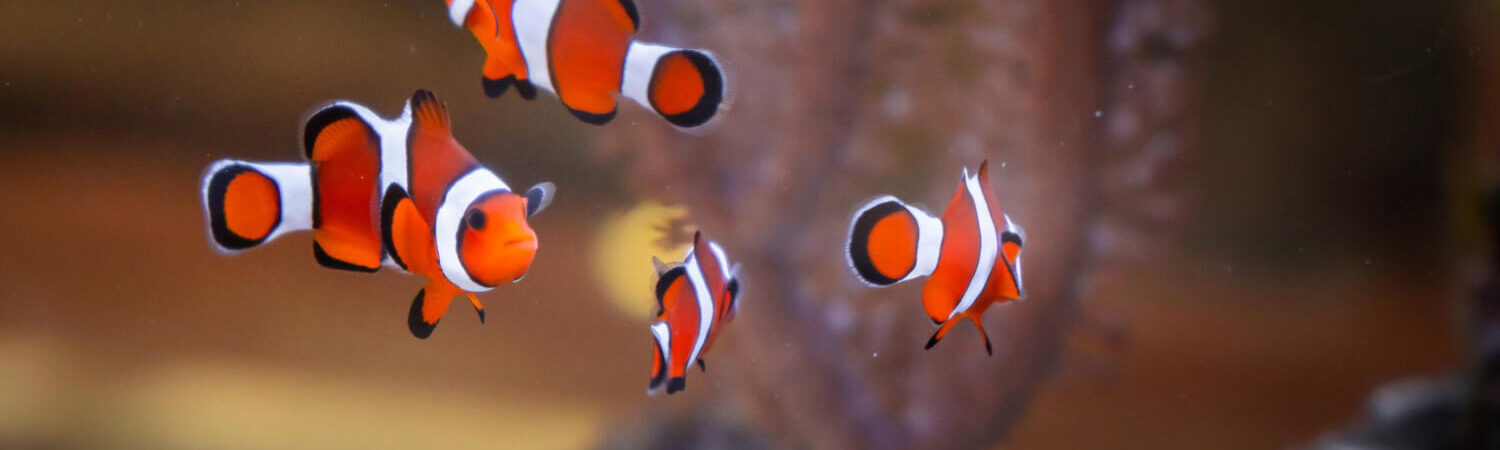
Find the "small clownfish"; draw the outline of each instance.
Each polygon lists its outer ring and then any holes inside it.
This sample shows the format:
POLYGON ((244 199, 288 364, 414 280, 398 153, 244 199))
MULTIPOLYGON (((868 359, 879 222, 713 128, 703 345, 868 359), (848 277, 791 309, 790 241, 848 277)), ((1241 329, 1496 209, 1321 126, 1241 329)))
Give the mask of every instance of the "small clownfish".
POLYGON ((714 56, 705 50, 676 48, 632 41, 641 21, 632 0, 447 0, 449 17, 455 25, 469 29, 487 53, 482 79, 485 95, 497 99, 514 83, 520 96, 529 100, 535 98, 537 87, 554 92, 573 115, 587 123, 601 125, 611 121, 616 113, 617 92, 647 107, 679 128, 695 128, 711 122, 725 106, 725 79, 714 56))
POLYGON ((940 326, 925 346, 930 350, 960 319, 969 318, 978 329, 988 353, 993 354, 990 341, 981 323, 982 314, 992 305, 1022 298, 1023 294, 1020 256, 1025 232, 1003 212, 989 183, 987 162, 981 164, 977 175, 971 175, 965 168, 957 191, 940 219, 888 195, 874 198, 860 207, 851 222, 846 256, 853 270, 860 280, 873 286, 881 287, 925 276, 931 277, 923 287, 922 302, 928 317, 940 326))
POLYGON ((664 386, 669 394, 685 389, 685 373, 695 361, 704 372, 707 364, 700 357, 711 348, 723 326, 733 319, 738 310, 739 296, 738 265, 730 269, 724 250, 717 243, 705 240, 700 233, 695 233, 693 245, 680 264, 667 265, 653 258, 656 268, 655 293, 659 308, 656 322, 650 326, 655 342, 653 365, 648 394, 655 393, 664 386))
POLYGON ((455 296, 466 296, 484 322, 484 307, 473 293, 490 290, 503 281, 518 281, 527 271, 538 247, 537 238, 526 219, 550 204, 555 188, 544 181, 519 196, 493 172, 480 165, 453 137, 447 108, 430 91, 420 90, 413 95, 399 119, 385 120, 363 105, 341 100, 320 108, 307 119, 302 138, 306 163, 272 163, 223 159, 210 165, 202 183, 202 196, 212 245, 222 253, 232 254, 258 246, 287 233, 312 229, 316 262, 327 268, 376 273, 382 265, 421 275, 427 282, 414 299, 407 319, 410 330, 417 338, 428 338, 455 296))

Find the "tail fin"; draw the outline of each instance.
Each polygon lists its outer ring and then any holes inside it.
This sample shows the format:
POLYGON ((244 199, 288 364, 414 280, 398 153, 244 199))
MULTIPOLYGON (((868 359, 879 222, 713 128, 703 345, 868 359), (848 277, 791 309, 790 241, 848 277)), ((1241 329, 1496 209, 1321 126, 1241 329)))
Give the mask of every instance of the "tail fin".
POLYGON ((684 128, 696 128, 711 122, 726 106, 726 83, 718 61, 705 50, 671 48, 657 45, 635 42, 630 45, 626 58, 621 90, 624 95, 651 109, 674 125, 684 128))
POLYGON ((890 196, 882 196, 870 200, 859 208, 851 222, 846 255, 851 266, 862 281, 875 286, 884 286, 931 274, 936 266, 943 235, 943 227, 940 220, 917 208, 909 206, 890 196))
POLYGON ((234 160, 221 160, 210 165, 202 181, 202 201, 207 216, 211 240, 216 249, 225 253, 238 252, 263 244, 285 233, 311 229, 311 171, 306 163, 257 163, 234 160))
POLYGON ((924 349, 931 349, 947 335, 960 320, 954 319, 950 319, 950 320, 943 322, 939 328, 925 345, 924 349))

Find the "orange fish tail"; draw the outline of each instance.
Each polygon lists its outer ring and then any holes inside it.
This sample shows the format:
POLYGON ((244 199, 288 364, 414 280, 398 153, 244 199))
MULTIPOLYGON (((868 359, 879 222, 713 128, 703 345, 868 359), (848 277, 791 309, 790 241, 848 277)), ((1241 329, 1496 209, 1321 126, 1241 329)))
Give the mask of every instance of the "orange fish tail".
POLYGON ((726 81, 719 62, 708 51, 693 49, 679 49, 637 42, 631 44, 627 53, 621 92, 635 101, 648 107, 674 125, 683 128, 695 128, 709 123, 719 116, 720 111, 727 108, 726 81))
POLYGON ((259 246, 287 232, 311 229, 311 172, 307 164, 295 163, 257 163, 233 160, 220 160, 210 166, 202 182, 202 197, 212 244, 221 252, 232 253, 259 246))
POLYGON ((929 275, 934 270, 942 237, 942 223, 919 209, 908 206, 892 196, 881 196, 867 202, 859 208, 852 219, 846 249, 847 260, 858 277, 867 284, 885 286, 912 278, 929 275))

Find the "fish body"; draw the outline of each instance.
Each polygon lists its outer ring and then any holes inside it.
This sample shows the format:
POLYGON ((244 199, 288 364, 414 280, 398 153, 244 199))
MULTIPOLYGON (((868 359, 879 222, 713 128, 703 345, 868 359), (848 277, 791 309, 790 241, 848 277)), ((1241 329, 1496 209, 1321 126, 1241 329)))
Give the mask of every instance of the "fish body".
POLYGON ((702 49, 684 49, 633 41, 641 19, 632 0, 447 0, 449 17, 454 24, 470 31, 487 54, 481 80, 487 97, 501 97, 513 84, 524 99, 534 99, 538 88, 555 93, 573 115, 587 123, 601 125, 612 120, 617 111, 616 95, 623 95, 652 110, 673 125, 690 130, 710 123, 725 107, 725 79, 715 56, 702 49))
POLYGON ((337 101, 315 110, 305 122, 302 139, 305 163, 252 162, 225 158, 210 165, 201 188, 211 245, 223 253, 235 253, 259 246, 289 232, 312 231, 314 257, 322 267, 372 273, 385 267, 420 275, 427 281, 412 303, 407 325, 417 338, 428 338, 455 296, 466 296, 484 320, 484 309, 474 293, 488 291, 504 281, 518 281, 528 270, 537 248, 537 237, 526 219, 549 205, 554 191, 552 183, 539 183, 523 195, 515 193, 498 175, 484 167, 453 137, 447 109, 430 91, 418 90, 399 117, 387 120, 357 102, 337 101))
POLYGON ((970 319, 978 329, 990 354, 993 349, 980 321, 983 314, 991 305, 1023 298, 1020 252, 1025 232, 1003 212, 989 182, 987 163, 983 163, 976 175, 965 168, 957 191, 940 218, 889 195, 874 198, 860 207, 851 221, 846 253, 851 268, 860 280, 873 286, 881 287, 922 277, 928 277, 922 292, 922 304, 928 316, 939 328, 927 343, 927 348, 934 346, 963 318, 970 319))
POLYGON ((657 277, 654 284, 658 307, 657 320, 650 328, 655 342, 652 374, 647 393, 654 393, 664 388, 670 394, 685 389, 685 373, 695 362, 706 371, 702 357, 713 345, 725 325, 733 319, 738 309, 739 295, 738 266, 731 268, 723 248, 716 243, 703 238, 701 232, 695 234, 693 245, 680 264, 666 265, 657 261, 657 277))

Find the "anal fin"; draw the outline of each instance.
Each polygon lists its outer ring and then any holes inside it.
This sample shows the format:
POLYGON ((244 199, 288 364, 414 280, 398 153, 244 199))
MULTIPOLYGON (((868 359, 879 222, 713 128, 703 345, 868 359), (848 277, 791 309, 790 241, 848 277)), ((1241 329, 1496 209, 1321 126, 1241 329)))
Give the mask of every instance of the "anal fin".
POLYGON ((486 96, 493 99, 501 97, 510 87, 516 80, 514 75, 509 75, 499 78, 492 78, 487 75, 482 78, 483 89, 486 96))
POLYGON ((930 349, 936 345, 939 341, 943 339, 958 321, 953 319, 951 319, 944 322, 925 345, 924 349, 930 349))
POLYGON ((516 80, 515 85, 517 92, 524 100, 534 100, 537 96, 537 89, 527 78, 520 78, 516 80))
POLYGON ((978 317, 970 314, 963 314, 944 321, 940 327, 930 339, 924 349, 930 349, 946 336, 958 322, 965 318, 970 319, 975 325, 984 343, 987 354, 993 357, 993 351, 991 342, 978 317))
POLYGON ((987 334, 978 316, 974 315, 969 315, 970 320, 974 323, 984 343, 986 352, 989 356, 993 356, 993 351, 990 339, 987 334))
POLYGON ((481 324, 485 323, 486 315, 484 307, 475 294, 466 292, 464 295, 467 297, 476 311, 481 324))

